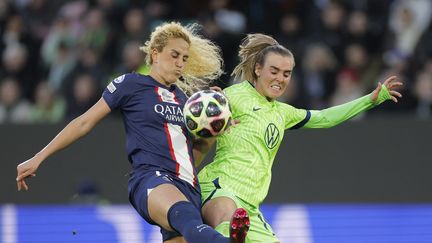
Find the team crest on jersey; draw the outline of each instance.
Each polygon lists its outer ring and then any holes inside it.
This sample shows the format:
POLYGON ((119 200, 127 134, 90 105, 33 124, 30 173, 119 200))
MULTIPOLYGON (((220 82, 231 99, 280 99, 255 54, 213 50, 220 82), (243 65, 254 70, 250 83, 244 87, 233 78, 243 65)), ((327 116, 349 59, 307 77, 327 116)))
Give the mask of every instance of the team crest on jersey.
POLYGON ((170 103, 175 104, 179 104, 174 93, 170 92, 164 88, 158 87, 157 90, 158 95, 161 101, 170 103))
POLYGON ((123 82, 123 81, 125 77, 125 75, 122 75, 118 77, 113 80, 114 83, 118 83, 118 84, 122 82, 123 82))
POLYGON ((264 141, 266 145, 269 149, 273 149, 278 143, 280 138, 280 133, 277 127, 274 123, 270 123, 267 127, 265 132, 264 141))

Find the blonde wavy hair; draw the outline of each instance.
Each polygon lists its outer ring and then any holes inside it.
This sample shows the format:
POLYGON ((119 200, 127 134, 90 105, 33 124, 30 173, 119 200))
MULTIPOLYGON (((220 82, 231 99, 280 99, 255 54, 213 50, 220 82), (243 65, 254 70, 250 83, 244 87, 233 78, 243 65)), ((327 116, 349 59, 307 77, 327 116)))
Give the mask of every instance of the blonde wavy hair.
POLYGON ((159 26, 151 33, 150 40, 146 41, 145 45, 139 48, 146 54, 146 61, 148 65, 152 65, 153 61, 150 54, 151 50, 155 49, 160 52, 167 44, 170 39, 180 38, 185 40, 190 45, 189 52, 189 57, 182 74, 182 78, 177 81, 176 85, 189 95, 197 91, 208 87, 211 81, 220 77, 223 73, 223 60, 221 56, 221 49, 209 40, 202 37, 197 34, 199 27, 198 23, 184 26, 177 22, 171 22, 169 23, 165 23, 159 26))
POLYGON ((276 53, 285 56, 290 57, 294 59, 292 52, 283 46, 278 43, 275 39, 270 36, 262 34, 257 33, 253 34, 248 34, 243 40, 238 55, 240 59, 240 63, 236 66, 231 75, 235 77, 233 78, 238 81, 247 80, 251 82, 255 81, 257 78, 255 71, 256 64, 264 65, 265 58, 268 53, 276 53))

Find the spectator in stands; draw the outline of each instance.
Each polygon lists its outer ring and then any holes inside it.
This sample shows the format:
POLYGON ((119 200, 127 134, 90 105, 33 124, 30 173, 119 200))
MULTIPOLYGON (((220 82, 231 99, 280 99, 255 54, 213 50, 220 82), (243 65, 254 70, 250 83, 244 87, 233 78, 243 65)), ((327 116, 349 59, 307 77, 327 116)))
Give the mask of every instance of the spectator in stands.
POLYGON ((432 116, 432 70, 422 70, 417 74, 415 84, 414 91, 418 99, 416 110, 417 117, 424 119, 430 119, 432 116))
POLYGON ((37 123, 41 124, 46 123, 55 123, 63 121, 65 113, 65 102, 63 98, 56 93, 46 81, 41 81, 43 82, 39 82, 36 88, 34 98, 35 100, 30 113, 30 121, 33 123, 37 123))
POLYGON ((100 92, 99 87, 97 82, 92 75, 84 73, 75 77, 72 88, 72 95, 67 101, 65 118, 66 117, 67 120, 71 120, 76 117, 82 114, 95 104, 100 97, 99 96, 100 92))
POLYGON ((0 83, 0 123, 28 123, 30 120, 29 113, 30 115, 31 106, 29 102, 21 97, 21 91, 20 86, 18 81, 12 78, 4 78, 0 83))

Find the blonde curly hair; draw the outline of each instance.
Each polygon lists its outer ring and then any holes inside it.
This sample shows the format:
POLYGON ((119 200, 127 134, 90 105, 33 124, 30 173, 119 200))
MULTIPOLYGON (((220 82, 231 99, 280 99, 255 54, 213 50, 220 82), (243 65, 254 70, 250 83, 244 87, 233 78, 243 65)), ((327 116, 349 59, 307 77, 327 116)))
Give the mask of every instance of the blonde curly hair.
POLYGON ((180 38, 185 40, 190 45, 189 52, 189 57, 187 61, 181 78, 176 83, 188 96, 197 91, 208 87, 211 81, 220 77, 223 73, 223 60, 221 56, 221 49, 209 40, 198 35, 197 32, 199 25, 195 24, 184 26, 177 22, 171 22, 169 23, 165 23, 159 26, 151 33, 150 40, 146 41, 145 45, 139 48, 146 54, 146 60, 147 64, 152 65, 153 61, 150 54, 151 50, 155 49, 160 52, 167 44, 170 39, 180 38))

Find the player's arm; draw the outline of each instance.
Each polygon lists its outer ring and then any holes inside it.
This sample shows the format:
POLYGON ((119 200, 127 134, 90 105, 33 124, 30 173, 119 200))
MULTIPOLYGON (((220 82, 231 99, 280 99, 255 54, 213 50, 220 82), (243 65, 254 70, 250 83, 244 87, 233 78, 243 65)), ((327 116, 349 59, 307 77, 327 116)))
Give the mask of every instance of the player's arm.
POLYGON ((334 126, 339 124, 353 117, 362 112, 370 109, 382 103, 387 100, 392 100, 397 103, 398 102, 397 98, 403 97, 400 93, 394 90, 396 88, 402 85, 402 83, 395 81, 397 77, 394 76, 387 78, 383 84, 379 83, 375 90, 371 93, 367 95, 347 103, 322 110, 313 110, 307 113, 309 119, 304 125, 305 128, 326 128, 334 126))
POLYGON ((50 143, 33 157, 17 166, 17 184, 18 190, 24 189, 28 190, 25 180, 26 178, 34 176, 37 169, 42 162, 47 158, 58 151, 68 146, 81 137, 89 133, 100 120, 110 113, 111 109, 102 97, 98 102, 87 111, 85 113, 71 121, 50 143))
POLYGON ((193 145, 193 154, 196 168, 197 167, 198 167, 204 159, 207 154, 213 145, 215 143, 216 139, 215 137, 211 138, 198 138, 194 140, 193 145))

